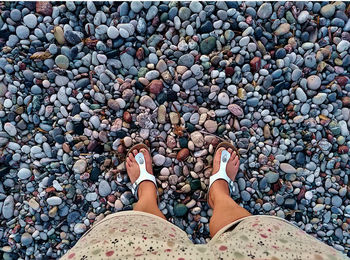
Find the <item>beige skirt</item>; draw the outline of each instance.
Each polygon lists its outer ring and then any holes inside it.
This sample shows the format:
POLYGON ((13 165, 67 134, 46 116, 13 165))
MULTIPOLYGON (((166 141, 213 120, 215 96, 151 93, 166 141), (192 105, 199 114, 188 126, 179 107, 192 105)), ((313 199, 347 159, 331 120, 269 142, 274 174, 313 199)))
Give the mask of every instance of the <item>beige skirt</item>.
POLYGON ((309 235, 297 227, 283 219, 271 216, 250 216, 231 223, 220 230, 211 240, 208 244, 193 244, 184 231, 167 221, 154 215, 137 211, 126 211, 110 215, 98 222, 88 231, 81 238, 61 259, 83 260, 88 259, 159 259, 163 260, 170 259, 184 260, 191 259, 251 259, 260 260, 264 259, 277 260, 304 260, 326 260, 349 259, 338 251, 309 235))

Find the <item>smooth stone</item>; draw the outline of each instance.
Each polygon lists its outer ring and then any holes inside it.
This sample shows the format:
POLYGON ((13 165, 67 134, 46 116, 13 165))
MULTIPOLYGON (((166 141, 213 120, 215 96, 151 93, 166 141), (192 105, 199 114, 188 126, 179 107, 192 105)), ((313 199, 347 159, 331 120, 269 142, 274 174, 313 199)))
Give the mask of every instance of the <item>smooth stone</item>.
POLYGON ((201 41, 200 45, 200 49, 202 54, 208 54, 214 50, 216 46, 216 41, 215 37, 211 36, 201 41))
POLYGON ((321 80, 318 76, 314 75, 312 75, 307 78, 307 80, 308 88, 312 90, 317 90, 321 85, 321 80))
POLYGON ((2 206, 2 216, 6 219, 11 219, 14 213, 14 197, 11 195, 10 195, 6 197, 2 206))
POLYGON ((326 18, 330 18, 334 15, 335 11, 335 6, 332 4, 328 4, 324 6, 323 6, 320 11, 321 14, 326 18))
POLYGON ((30 170, 31 169, 25 168, 23 168, 19 170, 17 174, 18 177, 22 180, 28 179, 32 174, 30 170))
POLYGON ((283 172, 292 174, 297 172, 295 168, 291 165, 287 163, 281 163, 280 166, 280 168, 283 172))
POLYGON ((87 164, 86 160, 80 159, 78 160, 77 160, 73 166, 73 171, 76 173, 81 174, 85 172, 87 165, 87 164))
POLYGON ((4 125, 4 130, 11 136, 16 136, 17 132, 17 131, 16 127, 12 124, 8 122, 7 121, 4 125))
POLYGON ((153 161, 155 165, 160 166, 161 166, 165 163, 166 157, 160 154, 157 154, 153 156, 153 161))
POLYGON ((269 173, 268 171, 265 175, 265 179, 266 178, 268 183, 272 184, 277 182, 279 179, 279 174, 274 172, 269 171, 269 173))
POLYGON ((318 93, 317 95, 313 97, 312 102, 317 105, 319 105, 323 103, 327 98, 327 94, 325 93, 318 93))
POLYGON ((55 62, 58 67, 62 69, 67 69, 69 66, 69 60, 66 56, 62 55, 58 55, 55 59, 55 62))
POLYGON ((37 17, 33 14, 29 14, 23 17, 23 21, 28 28, 33 29, 37 26, 37 17))
POLYGON ((119 31, 116 27, 112 26, 110 26, 107 31, 107 34, 110 39, 116 39, 119 35, 119 31))
POLYGON ((28 233, 23 233, 21 236, 21 242, 22 246, 28 247, 28 246, 32 244, 33 240, 32 235, 31 235, 28 233))
POLYGON ((53 206, 60 205, 62 203, 62 199, 60 197, 54 196, 49 198, 45 201, 51 206, 53 206))
POLYGON ((153 110, 157 107, 155 103, 151 97, 147 95, 145 95, 140 98, 140 105, 151 109, 153 110))
POLYGON ((271 3, 263 3, 259 8, 257 12, 258 17, 260 17, 262 19, 266 19, 270 17, 273 11, 271 3))
POLYGON ((112 191, 110 186, 108 182, 106 180, 102 180, 99 184, 98 188, 98 192, 100 196, 104 197, 109 195, 111 192, 112 191))
POLYGON ((186 206, 187 205, 181 204, 183 203, 179 203, 175 205, 174 208, 174 215, 177 217, 182 217, 187 213, 188 209, 186 206))
POLYGON ((306 102, 307 101, 307 97, 305 93, 302 88, 298 87, 296 90, 296 96, 298 100, 302 102, 306 102))
POLYGON ((27 39, 29 37, 30 31, 26 26, 21 25, 17 27, 16 30, 16 35, 17 35, 19 39, 27 39))

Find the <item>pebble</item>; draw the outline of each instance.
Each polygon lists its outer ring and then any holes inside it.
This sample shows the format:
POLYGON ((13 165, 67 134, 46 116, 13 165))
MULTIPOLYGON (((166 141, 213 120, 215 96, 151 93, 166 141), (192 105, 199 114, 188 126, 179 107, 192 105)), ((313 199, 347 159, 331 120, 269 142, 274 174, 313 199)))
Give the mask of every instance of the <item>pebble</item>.
POLYGON ((272 6, 270 3, 263 3, 259 8, 257 12, 258 17, 262 19, 266 19, 270 17, 273 11, 272 6))
POLYGON ((166 159, 165 156, 164 156, 160 154, 157 154, 153 156, 153 160, 154 164, 158 166, 162 166, 165 162, 166 159))
POLYGON ((310 76, 307 79, 308 88, 312 90, 317 90, 321 85, 321 80, 318 76, 314 75, 310 76))
POLYGON ((5 122, 4 129, 10 136, 16 136, 17 132, 17 131, 16 127, 12 124, 8 122, 6 124, 5 122))
POLYGON ((330 18, 334 15, 335 11, 335 6, 332 4, 328 4, 324 6, 323 6, 320 11, 321 15, 325 17, 326 18, 330 18))
POLYGON ((16 35, 17 35, 19 39, 27 39, 29 37, 30 31, 26 26, 21 25, 17 27, 16 30, 16 35))
POLYGON ((287 163, 282 163, 280 164, 280 168, 283 172, 287 173, 292 174, 297 172, 295 168, 291 165, 287 163))
POLYGON ((36 27, 37 25, 37 17, 33 14, 29 14, 23 17, 23 21, 28 28, 32 29, 36 27))
POLYGON ((54 196, 52 197, 51 197, 46 200, 49 205, 52 206, 60 205, 62 203, 62 199, 60 197, 54 196))
POLYGON ((32 173, 29 169, 25 168, 23 168, 19 170, 17 174, 18 178, 22 180, 28 179, 32 174, 32 173))
POLYGON ((11 219, 14 213, 14 197, 11 195, 10 195, 5 198, 5 199, 2 206, 2 216, 6 219, 11 219))
POLYGON ((98 188, 98 192, 101 197, 105 197, 109 195, 111 192, 112 191, 110 186, 108 182, 104 180, 102 180, 99 184, 98 188))
POLYGON ((31 235, 28 233, 23 233, 21 236, 21 245, 27 247, 32 244, 33 240, 32 235, 31 235))

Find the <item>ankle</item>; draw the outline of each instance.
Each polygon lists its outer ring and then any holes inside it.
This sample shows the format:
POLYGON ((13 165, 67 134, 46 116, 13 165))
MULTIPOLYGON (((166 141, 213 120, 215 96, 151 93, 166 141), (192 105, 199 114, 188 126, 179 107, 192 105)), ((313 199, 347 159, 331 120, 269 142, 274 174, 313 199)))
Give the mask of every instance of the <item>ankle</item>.
POLYGON ((209 194, 209 198, 211 203, 211 206, 214 207, 214 205, 221 201, 225 201, 229 198, 231 198, 230 195, 229 190, 228 183, 224 180, 219 179, 214 182, 210 188, 209 194))
POLYGON ((138 195, 139 201, 147 200, 151 200, 155 199, 156 202, 157 198, 157 191, 155 186, 153 182, 149 181, 144 181, 140 183, 138 189, 138 195))

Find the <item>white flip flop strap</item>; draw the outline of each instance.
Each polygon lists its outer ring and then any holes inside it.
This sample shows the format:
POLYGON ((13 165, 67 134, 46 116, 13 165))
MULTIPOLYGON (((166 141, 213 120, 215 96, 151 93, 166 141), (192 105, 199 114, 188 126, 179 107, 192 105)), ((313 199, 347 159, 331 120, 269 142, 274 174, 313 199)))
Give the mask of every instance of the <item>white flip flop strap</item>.
POLYGON ((209 190, 211 186, 216 180, 221 179, 225 180, 229 185, 228 184, 231 196, 232 195, 234 191, 234 183, 228 176, 226 172, 226 166, 231 156, 231 155, 228 151, 224 150, 223 150, 221 154, 220 163, 220 167, 218 172, 210 177, 209 190))
POLYGON ((146 167, 144 155, 142 153, 138 153, 135 157, 135 159, 140 169, 140 175, 138 179, 132 184, 131 188, 134 195, 136 199, 138 199, 138 195, 137 195, 139 184, 144 181, 149 180, 147 181, 152 181, 155 185, 157 188, 156 179, 153 174, 151 174, 147 172, 146 167))

